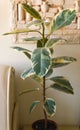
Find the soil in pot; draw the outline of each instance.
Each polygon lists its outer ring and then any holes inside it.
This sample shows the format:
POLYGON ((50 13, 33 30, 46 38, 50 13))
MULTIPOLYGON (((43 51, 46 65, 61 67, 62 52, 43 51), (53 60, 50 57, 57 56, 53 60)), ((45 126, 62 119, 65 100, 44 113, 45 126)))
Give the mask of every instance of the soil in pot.
MULTIPOLYGON (((36 121, 32 124, 32 129, 35 130, 45 130, 44 120, 44 119, 36 121)), ((58 126, 57 125, 54 121, 48 120, 47 123, 47 129, 46 130, 58 130, 58 126)))

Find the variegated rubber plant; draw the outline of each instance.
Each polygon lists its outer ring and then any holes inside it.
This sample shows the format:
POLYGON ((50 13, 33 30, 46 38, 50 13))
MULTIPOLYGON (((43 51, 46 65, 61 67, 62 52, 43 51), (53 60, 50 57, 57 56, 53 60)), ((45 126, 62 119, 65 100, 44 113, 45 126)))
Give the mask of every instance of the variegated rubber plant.
MULTIPOLYGON (((54 51, 54 47, 57 43, 60 40, 64 40, 64 38, 51 38, 50 36, 56 31, 66 26, 70 25, 75 18, 76 16, 76 11, 74 10, 66 9, 59 13, 56 17, 51 20, 51 23, 48 24, 49 28, 49 33, 47 34, 44 32, 46 31, 45 27, 47 26, 45 21, 41 16, 35 9, 28 5, 23 3, 22 5, 21 3, 22 8, 34 18, 35 18, 35 20, 28 23, 26 27, 26 29, 20 29, 22 30, 16 29, 9 33, 5 33, 4 35, 22 33, 31 32, 35 32, 39 33, 39 37, 26 37, 25 41, 36 41, 37 47, 32 51, 24 48, 18 47, 14 47, 12 48, 22 52, 23 53, 31 60, 31 68, 25 70, 21 75, 22 79, 27 79, 25 78, 30 77, 39 82, 43 88, 43 106, 42 106, 44 114, 45 124, 45 128, 47 125, 47 116, 53 116, 56 111, 56 105, 55 100, 46 96, 46 89, 48 90, 49 88, 56 89, 60 91, 62 91, 66 93, 73 94, 73 89, 70 83, 65 77, 61 76, 58 76, 54 77, 50 75, 53 73, 53 69, 56 69, 57 67, 61 67, 69 64, 75 61, 76 61, 76 59, 72 57, 64 56, 54 57, 54 54, 53 56, 54 51), (42 27, 41 28, 40 30, 36 29, 31 29, 32 24, 33 25, 42 27), (46 87, 46 80, 49 80, 53 82, 51 85, 46 87), (53 53, 51 51, 53 48, 53 53)), ((37 100, 35 101, 33 101, 30 107, 30 112, 32 112, 41 101, 37 100)), ((20 93, 21 96, 22 94, 34 91, 39 91, 39 88, 31 89, 28 88, 28 89, 20 93)))

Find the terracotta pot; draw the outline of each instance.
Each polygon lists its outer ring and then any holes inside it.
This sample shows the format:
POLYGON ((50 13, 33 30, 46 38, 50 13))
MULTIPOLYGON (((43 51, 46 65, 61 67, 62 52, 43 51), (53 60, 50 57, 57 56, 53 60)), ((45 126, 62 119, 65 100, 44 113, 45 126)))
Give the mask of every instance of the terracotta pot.
MULTIPOLYGON (((32 130, 45 130, 44 126, 44 119, 39 120, 35 121, 32 125, 32 130)), ((57 126, 56 122, 55 122, 51 120, 47 120, 47 129, 46 130, 58 130, 58 126, 57 126)))

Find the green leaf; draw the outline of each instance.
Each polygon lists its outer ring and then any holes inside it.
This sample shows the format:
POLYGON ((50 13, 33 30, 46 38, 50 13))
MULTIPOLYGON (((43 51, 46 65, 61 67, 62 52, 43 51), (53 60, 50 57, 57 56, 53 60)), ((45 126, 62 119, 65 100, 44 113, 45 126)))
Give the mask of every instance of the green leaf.
POLYGON ((33 89, 27 89, 21 92, 20 92, 18 96, 21 96, 27 93, 34 92, 35 91, 39 91, 39 88, 35 88, 33 89))
POLYGON ((54 44, 60 40, 62 40, 62 38, 53 38, 51 39, 50 39, 46 42, 45 47, 51 48, 53 45, 56 45, 54 44))
POLYGON ((56 83, 53 83, 50 87, 58 90, 61 91, 66 92, 64 93, 74 94, 73 89, 70 83, 67 79, 62 76, 56 76, 58 77, 53 77, 49 79, 53 81, 56 83))
POLYGON ((53 20, 53 23, 51 27, 51 33, 55 32, 54 31, 66 26, 70 25, 76 16, 76 11, 74 10, 72 11, 68 9, 67 9, 65 10, 64 10, 61 12, 59 14, 56 18, 56 19, 53 20))
POLYGON ((31 54, 27 52, 23 52, 30 60, 31 58, 31 54))
POLYGON ((33 8, 27 4, 23 3, 21 4, 23 8, 26 12, 27 12, 33 17, 37 19, 41 19, 41 17, 39 13, 37 12, 39 11, 37 11, 33 8))
POLYGON ((49 116, 53 116, 55 114, 56 110, 56 105, 54 100, 50 98, 47 98, 44 104, 44 108, 49 116))
POLYGON ((16 29, 10 32, 2 34, 4 35, 8 35, 13 34, 25 33, 32 32, 37 32, 37 29, 33 30, 27 29, 16 29))
POLYGON ((50 68, 45 76, 47 78, 48 77, 53 73, 53 69, 51 68, 50 68))
POLYGON ((25 27, 29 27, 33 25, 40 26, 43 22, 43 20, 40 19, 32 21, 26 24, 28 25, 25 27))
POLYGON ((10 48, 15 49, 23 53, 30 59, 31 59, 31 53, 33 53, 29 50, 21 47, 14 46, 16 47, 12 47, 10 48))
POLYGON ((50 62, 51 64, 50 59, 50 53, 49 49, 45 48, 38 48, 34 50, 32 56, 32 57, 31 61, 32 59, 33 69, 37 75, 42 76, 42 77, 45 76, 48 71, 50 67, 50 62))
POLYGON ((33 52, 29 50, 21 47, 15 46, 14 47, 10 47, 19 51, 26 52, 33 52))
POLYGON ((21 78, 24 79, 28 77, 30 77, 30 76, 35 74, 34 70, 31 68, 30 69, 26 69, 21 75, 21 78))
POLYGON ((36 41, 41 39, 41 37, 32 37, 28 38, 25 38, 24 41, 36 41))
POLYGON ((33 101, 30 107, 30 113, 33 111, 40 102, 41 101, 33 101))
MULTIPOLYGON (((37 49, 39 47, 43 47, 43 39, 41 39, 37 41, 37 49)), ((48 40, 47 38, 44 38, 44 47, 45 45, 48 40)))
POLYGON ((60 56, 62 57, 57 57, 52 59, 52 66, 53 68, 60 67, 67 65, 77 60, 76 59, 76 58, 65 56, 60 56))

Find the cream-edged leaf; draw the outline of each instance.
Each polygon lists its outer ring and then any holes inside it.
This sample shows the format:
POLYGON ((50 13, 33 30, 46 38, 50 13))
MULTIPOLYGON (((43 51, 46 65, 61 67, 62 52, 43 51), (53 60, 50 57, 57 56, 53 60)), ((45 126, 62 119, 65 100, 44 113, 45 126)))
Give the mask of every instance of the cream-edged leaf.
POLYGON ((57 30, 62 28, 63 27, 70 25, 75 18, 76 16, 76 11, 74 10, 72 11, 68 9, 66 9, 64 10, 58 14, 56 18, 52 20, 54 21, 53 22, 51 26, 51 33, 52 33, 57 30))
POLYGON ((44 108, 46 111, 48 115, 52 117, 54 115, 56 111, 56 104, 54 100, 50 98, 46 98, 46 100, 44 104, 44 108))
POLYGON ((57 90, 70 94, 74 94, 73 89, 69 81, 69 80, 62 76, 56 76, 58 77, 53 77, 48 79, 55 82, 50 86, 50 87, 57 90))
POLYGON ((18 96, 21 96, 28 93, 36 91, 39 91, 39 88, 35 88, 31 89, 27 89, 21 92, 20 92, 18 96))
POLYGON ((32 37, 23 39, 25 41, 34 41, 41 40, 41 37, 32 37))
POLYGON ((60 57, 52 58, 52 67, 55 68, 64 66, 69 64, 77 60, 75 59, 77 58, 66 56, 62 56, 60 57))
POLYGON ((50 39, 46 42, 45 47, 51 48, 53 46, 60 40, 62 40, 62 38, 53 38, 51 39, 50 39))
POLYGON ((51 62, 50 59, 50 53, 49 49, 45 48, 38 48, 34 50, 32 54, 32 59, 31 57, 33 69, 36 74, 42 77, 46 75, 50 67, 51 62))
POLYGON ((35 74, 34 70, 31 68, 30 69, 26 69, 21 75, 21 78, 24 79, 28 77, 30 77, 30 76, 35 74))
POLYGON ((27 12, 33 17, 37 19, 41 19, 41 17, 38 11, 37 11, 32 7, 27 4, 23 3, 21 4, 23 8, 26 12, 27 12))
POLYGON ((38 99, 37 101, 33 101, 30 107, 30 113, 37 107, 40 102, 38 99))
POLYGON ((31 54, 33 53, 29 50, 28 49, 16 46, 12 47, 11 48, 21 52, 25 54, 30 60, 31 58, 31 54))
POLYGON ((43 23, 43 20, 42 19, 38 19, 38 20, 31 21, 27 23, 26 27, 31 27, 32 25, 39 26, 43 23))

